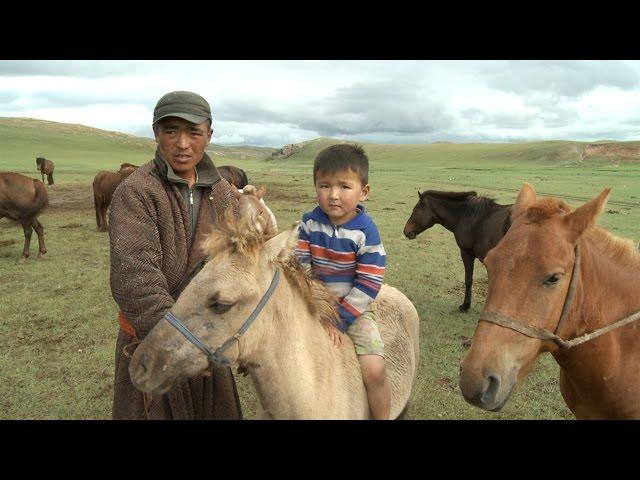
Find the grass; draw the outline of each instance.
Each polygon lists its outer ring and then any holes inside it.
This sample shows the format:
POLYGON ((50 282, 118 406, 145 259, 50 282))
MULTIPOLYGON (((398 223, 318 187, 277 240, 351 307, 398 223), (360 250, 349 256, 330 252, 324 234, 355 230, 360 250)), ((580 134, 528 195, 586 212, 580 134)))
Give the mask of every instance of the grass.
MULTIPOLYGON (((365 146, 371 162, 372 193, 365 206, 378 224, 389 260, 385 282, 399 288, 414 302, 421 320, 421 355, 419 373, 408 418, 415 419, 573 419, 562 399, 558 387, 558 367, 549 355, 543 355, 525 382, 516 390, 503 410, 497 414, 480 410, 464 402, 458 387, 458 367, 466 352, 465 341, 472 337, 487 287, 486 273, 482 265, 476 261, 472 309, 464 315, 456 310, 463 298, 464 272, 458 249, 451 233, 437 225, 411 241, 402 236, 403 227, 417 199, 417 189, 460 190, 474 189, 503 203, 512 203, 523 181, 531 183, 539 192, 563 197, 574 207, 597 195, 606 186, 613 186, 612 195, 599 224, 622 236, 640 240, 640 200, 637 188, 640 178, 640 164, 622 162, 616 167, 609 161, 584 165, 554 160, 544 147, 536 157, 534 146, 512 145, 492 147, 484 145, 437 144, 424 146, 365 146), (512 153, 496 160, 502 147, 512 153), (526 160, 547 155, 544 163, 526 160)), ((32 256, 26 265, 16 265, 23 243, 22 229, 5 219, 0 220, 0 348, 0 419, 108 419, 111 411, 114 351, 117 329, 117 308, 110 294, 108 234, 96 232, 90 184, 98 169, 115 168, 124 161, 140 164, 153 157, 153 143, 139 149, 135 145, 110 149, 109 138, 97 137, 75 151, 77 133, 70 133, 59 153, 66 160, 57 164, 56 184, 49 189, 52 206, 40 217, 45 229, 48 253, 43 260, 34 260, 38 248, 35 234, 32 240, 32 256)), ((315 205, 310 171, 313 152, 332 140, 320 139, 313 149, 283 160, 261 160, 260 155, 215 156, 216 164, 232 163, 244 168, 253 184, 267 186, 266 200, 283 229, 315 205)), ((0 139, 0 159, 5 159, 9 150, 17 160, 0 164, 1 170, 22 169, 35 179, 35 155, 46 154, 0 139)), ((246 377, 236 377, 246 418, 254 417, 257 400, 246 377)))

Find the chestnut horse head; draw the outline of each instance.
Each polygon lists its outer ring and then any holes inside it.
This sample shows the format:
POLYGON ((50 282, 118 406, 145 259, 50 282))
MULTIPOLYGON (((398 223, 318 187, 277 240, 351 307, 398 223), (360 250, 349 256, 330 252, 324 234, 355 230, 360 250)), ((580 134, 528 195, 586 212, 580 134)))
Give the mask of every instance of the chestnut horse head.
POLYGON ((567 405, 578 418, 624 418, 640 416, 640 322, 630 323, 640 316, 634 313, 640 310, 640 256, 631 240, 621 239, 594 225, 607 200, 610 189, 605 189, 596 197, 574 211, 563 201, 549 198, 538 200, 533 188, 525 183, 512 210, 512 225, 498 245, 489 252, 484 259, 489 281, 487 299, 469 351, 461 365, 459 384, 464 397, 471 404, 493 412, 501 409, 520 380, 526 376, 541 352, 550 351, 561 366, 560 388, 567 405))

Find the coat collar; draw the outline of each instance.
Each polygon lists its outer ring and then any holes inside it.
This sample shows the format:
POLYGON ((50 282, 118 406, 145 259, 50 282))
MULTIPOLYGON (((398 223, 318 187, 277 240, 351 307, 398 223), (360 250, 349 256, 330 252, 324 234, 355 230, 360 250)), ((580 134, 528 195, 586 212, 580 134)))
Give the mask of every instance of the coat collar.
MULTIPOLYGON (((357 216, 339 227, 353 230, 362 229, 366 227, 369 223, 368 217, 365 213, 365 207, 359 203, 356 208, 357 212, 357 216)), ((310 218, 324 224, 334 225, 329 218, 318 205, 314 210, 310 212, 310 218)))
MULTIPOLYGON (((198 186, 209 187, 218 182, 221 178, 211 158, 205 153, 204 154, 203 159, 195 166, 197 173, 198 180, 193 186, 198 186)), ((154 162, 160 174, 172 183, 182 184, 186 184, 187 182, 176 174, 170 164, 162 156, 159 151, 159 149, 156 149, 154 162)))

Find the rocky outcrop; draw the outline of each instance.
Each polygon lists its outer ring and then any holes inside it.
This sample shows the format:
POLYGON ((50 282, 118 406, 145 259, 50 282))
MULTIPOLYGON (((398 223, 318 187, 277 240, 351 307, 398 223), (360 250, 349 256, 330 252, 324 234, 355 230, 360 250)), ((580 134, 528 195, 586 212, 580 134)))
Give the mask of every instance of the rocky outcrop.
POLYGON ((299 150, 304 146, 301 142, 297 144, 288 144, 284 146, 280 149, 272 153, 272 158, 286 158, 290 156, 299 150))

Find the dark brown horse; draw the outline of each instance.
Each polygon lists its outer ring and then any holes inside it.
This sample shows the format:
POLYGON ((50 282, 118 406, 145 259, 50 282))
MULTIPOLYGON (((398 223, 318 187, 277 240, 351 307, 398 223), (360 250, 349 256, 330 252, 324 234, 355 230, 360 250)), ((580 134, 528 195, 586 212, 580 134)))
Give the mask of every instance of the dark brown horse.
POLYGON ((28 257, 32 230, 35 229, 39 242, 39 259, 46 253, 43 225, 36 219, 48 204, 48 196, 46 188, 43 183, 35 179, 17 173, 5 172, 0 174, 0 218, 6 217, 12 220, 20 222, 23 228, 25 239, 23 251, 18 263, 24 263, 28 257))
POLYGON ((419 199, 404 227, 404 235, 410 239, 414 239, 420 233, 436 224, 440 224, 453 233, 460 251, 465 270, 465 294, 463 303, 459 307, 459 311, 466 311, 470 308, 471 302, 473 276, 475 257, 482 261, 485 256, 502 238, 510 226, 510 219, 511 205, 499 205, 493 199, 485 197, 479 197, 475 191, 463 192, 429 191, 418 193, 419 199))
POLYGON ((36 159, 37 169, 41 172, 42 176, 42 182, 44 182, 44 177, 46 173, 47 176, 48 185, 54 184, 53 176, 54 166, 53 162, 42 157, 38 157, 36 159))
POLYGON ((490 411, 501 410, 518 383, 524 379, 542 352, 550 352, 560 366, 560 391, 567 405, 577 418, 640 419, 640 255, 633 241, 615 236, 595 224, 604 207, 610 189, 573 211, 561 200, 550 198, 538 199, 532 187, 525 183, 513 207, 512 226, 499 244, 486 255, 484 263, 489 274, 488 293, 483 312, 476 328, 471 347, 461 365, 459 383, 462 394, 469 403, 490 411))
POLYGON ((111 201, 113 194, 120 183, 132 173, 136 170, 137 166, 126 166, 123 164, 118 172, 101 171, 95 177, 93 182, 94 204, 97 226, 99 231, 108 231, 107 211, 111 201))
POLYGON ((237 167, 233 166, 221 166, 216 168, 217 169, 221 177, 225 179, 234 186, 238 189, 244 188, 249 182, 245 171, 237 167))

